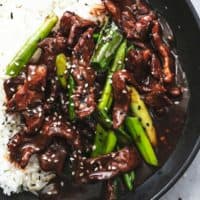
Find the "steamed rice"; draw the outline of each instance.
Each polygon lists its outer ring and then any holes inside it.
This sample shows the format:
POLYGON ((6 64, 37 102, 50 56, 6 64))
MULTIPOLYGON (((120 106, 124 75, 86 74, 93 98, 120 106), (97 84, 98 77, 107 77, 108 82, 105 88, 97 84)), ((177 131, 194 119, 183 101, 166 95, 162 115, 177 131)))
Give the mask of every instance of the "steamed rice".
POLYGON ((5 113, 5 108, 3 104, 5 100, 5 96, 3 88, 3 82, 6 78, 5 73, 5 68, 8 63, 27 38, 28 36, 32 34, 48 13, 53 10, 58 16, 62 15, 64 11, 68 10, 73 11, 83 17, 91 19, 92 17, 89 13, 90 9, 95 5, 101 3, 101 0, 79 0, 55 0, 16 0, 1 0, 0 13, 0 22, 1 26, 0 33, 0 101, 0 160, 0 188, 2 188, 5 194, 9 195, 13 193, 18 193, 24 190, 36 193, 44 187, 55 175, 52 173, 48 173, 41 171, 36 157, 33 155, 27 167, 23 170, 18 168, 9 162, 8 157, 9 157, 8 153, 7 144, 10 138, 20 130, 20 124, 17 116, 10 116, 5 113), (11 19, 11 15, 13 15, 13 19, 11 19))

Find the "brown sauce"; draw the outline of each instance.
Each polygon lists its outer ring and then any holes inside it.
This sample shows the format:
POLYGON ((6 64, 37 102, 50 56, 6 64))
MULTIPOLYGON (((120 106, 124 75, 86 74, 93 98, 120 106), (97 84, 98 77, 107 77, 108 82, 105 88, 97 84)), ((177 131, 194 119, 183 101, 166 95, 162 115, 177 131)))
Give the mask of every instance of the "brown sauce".
MULTIPOLYGON (((183 88, 183 95, 181 99, 174 100, 174 103, 163 116, 158 117, 153 115, 154 123, 157 131, 159 143, 156 150, 161 168, 166 161, 174 150, 183 131, 186 117, 187 113, 187 107, 190 95, 186 78, 178 58, 175 48, 171 51, 175 58, 175 65, 176 80, 177 84, 183 88)), ((52 200, 50 199, 58 200, 66 199, 71 200, 77 199, 86 200, 97 200, 101 198, 102 183, 81 185, 77 185, 71 184, 69 180, 56 179, 50 186, 43 190, 40 197, 43 200, 52 200), (57 196, 58 197, 45 195, 51 190, 58 194, 57 196), (58 186, 61 182, 65 183, 63 187, 58 186)), ((141 185, 146 179, 154 174, 157 169, 150 166, 143 162, 141 166, 137 169, 136 174, 135 186, 141 185)), ((174 46, 174 38, 172 30, 164 19, 160 16, 160 20, 164 33, 165 41, 169 43, 174 46)))

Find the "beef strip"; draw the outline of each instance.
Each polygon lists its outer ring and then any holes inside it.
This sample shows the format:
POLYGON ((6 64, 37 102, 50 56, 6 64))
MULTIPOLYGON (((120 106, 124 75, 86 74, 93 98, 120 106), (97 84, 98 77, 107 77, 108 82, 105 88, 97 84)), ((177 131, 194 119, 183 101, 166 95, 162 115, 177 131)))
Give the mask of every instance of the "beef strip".
POLYGON ((75 127, 71 127, 71 124, 65 120, 54 117, 49 117, 45 122, 42 128, 42 133, 46 136, 51 138, 54 137, 59 137, 65 139, 66 142, 74 148, 72 149, 82 149, 82 146, 80 136, 78 132, 75 127))
POLYGON ((130 0, 123 1, 117 0, 103 0, 104 3, 107 10, 112 17, 112 18, 124 33, 127 38, 129 39, 133 39, 137 41, 142 41, 146 40, 151 26, 152 20, 153 20, 157 18, 154 12, 149 8, 147 4, 140 0, 137 0, 134 2, 130 0))
POLYGON ((38 156, 39 158, 39 162, 41 169, 47 172, 51 171, 56 173, 57 175, 61 175, 62 171, 63 173, 64 166, 66 159, 67 156, 66 143, 65 143, 61 141, 54 141, 53 144, 50 145, 46 151, 38 156))
POLYGON ((15 92, 8 98, 7 105, 7 111, 9 112, 20 113, 23 118, 25 122, 26 127, 25 128, 26 132, 29 133, 37 132, 40 128, 42 124, 44 117, 44 113, 42 103, 43 105, 44 97, 44 91, 46 87, 46 85, 47 69, 45 65, 29 65, 27 68, 26 77, 22 79, 20 75, 18 80, 18 78, 11 78, 10 81, 8 79, 4 84, 5 87, 9 86, 6 84, 12 84, 16 83, 15 92))
POLYGON ((78 183, 87 183, 96 181, 105 180, 111 179, 123 173, 130 171, 139 166, 140 162, 140 158, 138 154, 134 148, 132 147, 126 147, 116 152, 94 158, 76 160, 74 163, 75 175, 75 181, 78 183))
POLYGON ((10 140, 8 144, 8 148, 10 153, 10 157, 11 161, 17 163, 21 168, 25 168, 27 165, 30 159, 33 154, 38 153, 44 150, 47 148, 51 141, 49 140, 51 139, 44 135, 37 135, 33 137, 29 137, 24 133, 19 133, 10 139, 10 140))
POLYGON ((162 31, 161 26, 158 21, 154 21, 152 31, 152 36, 153 42, 162 59, 163 70, 164 76, 164 81, 167 83, 171 83, 174 79, 174 73, 172 71, 172 67, 174 67, 174 63, 173 58, 172 56, 169 48, 165 43, 162 38, 162 31))
MULTIPOLYGON (((10 156, 11 160, 17 163, 23 168, 28 164, 30 157, 34 154, 43 152, 52 142, 54 138, 62 138, 67 144, 71 145, 73 149, 77 150, 81 150, 82 148, 81 140, 78 132, 67 122, 62 121, 62 119, 58 119, 53 117, 54 118, 46 118, 46 120, 44 124, 40 133, 36 135, 31 137, 24 133, 19 133, 12 137, 9 142, 8 144, 8 148, 10 152, 10 156)), ((60 157, 64 158, 64 154, 60 157)), ((62 162, 63 160, 62 159, 58 162, 62 162)))
POLYGON ((5 80, 4 83, 4 90, 6 94, 7 100, 10 100, 16 92, 18 89, 18 87, 23 85, 25 80, 26 76, 25 72, 20 73, 17 77, 13 77, 5 80))
POLYGON ((168 96, 168 93, 173 94, 170 96, 177 95, 175 94, 180 95, 180 92, 179 92, 177 87, 173 87, 172 89, 166 87, 163 80, 164 78, 164 74, 162 70, 161 63, 159 59, 153 51, 149 49, 145 49, 141 50, 133 50, 129 51, 127 58, 126 67, 129 71, 133 73, 133 75, 137 82, 136 86, 139 91, 144 94, 144 99, 146 104, 154 111, 159 115, 165 111, 166 111, 167 106, 168 107, 173 103, 168 96))
POLYGON ((37 105, 39 106, 32 108, 34 109, 29 109, 25 111, 22 112, 22 116, 25 122, 26 126, 25 128, 24 126, 24 131, 26 131, 26 133, 31 133, 39 131, 42 126, 45 115, 44 117, 44 113, 45 114, 42 106, 41 105, 37 105))
POLYGON ((52 114, 53 111, 56 111, 56 104, 57 106, 60 102, 60 99, 59 98, 61 90, 60 85, 58 81, 55 77, 54 77, 49 80, 47 80, 47 87, 45 91, 45 96, 44 109, 46 114, 48 115, 52 114))
POLYGON ((115 129, 119 128, 122 124, 128 112, 128 111, 130 104, 130 94, 128 91, 127 87, 127 83, 130 83, 134 85, 137 85, 132 75, 125 70, 119 70, 113 74, 112 80, 112 84, 114 97, 114 104, 112 116, 113 116, 113 126, 115 129))
POLYGON ((92 114, 94 111, 96 107, 95 96, 95 89, 94 85, 95 81, 95 73, 93 69, 91 68, 90 63, 90 59, 92 55, 95 44, 92 36, 94 31, 94 28, 90 28, 86 31, 85 31, 74 48, 72 62, 73 63, 72 70, 72 74, 74 79, 76 83, 76 87, 75 91, 73 95, 73 99, 75 104, 75 109, 76 113, 79 118, 83 118, 92 114))
POLYGON ((78 39, 83 32, 87 30, 87 28, 91 27, 95 25, 92 21, 84 19, 80 17, 74 13, 67 11, 63 14, 63 15, 60 21, 60 30, 65 37, 67 38, 67 42, 68 48, 70 47, 72 48, 77 43, 78 39))
POLYGON ((160 60, 159 59, 153 51, 149 49, 145 49, 143 50, 132 50, 128 52, 126 67, 129 70, 134 74, 134 77, 138 83, 139 84, 143 84, 150 74, 157 80, 162 82, 162 77, 163 77, 160 60))
POLYGON ((48 69, 48 76, 50 80, 54 74, 55 76, 55 61, 56 55, 65 51, 67 47, 67 42, 65 37, 59 35, 61 34, 57 33, 58 34, 54 36, 56 37, 49 37, 45 39, 39 43, 38 47, 42 49, 42 53, 40 57, 39 63, 43 63, 43 64, 47 65, 48 69))
POLYGON ((156 112, 156 114, 160 115, 164 113, 169 106, 173 104, 172 100, 168 97, 166 93, 166 89, 162 85, 158 83, 154 83, 153 85, 152 83, 152 91, 148 93, 144 96, 145 103, 156 112))
POLYGON ((46 88, 46 83, 47 69, 45 65, 39 65, 37 66, 33 65, 29 65, 28 68, 28 72, 24 84, 19 86, 16 92, 10 100, 8 100, 7 104, 7 108, 8 112, 19 112, 27 110, 27 108, 36 106, 37 105, 41 104, 44 98, 44 93, 42 88, 46 88))

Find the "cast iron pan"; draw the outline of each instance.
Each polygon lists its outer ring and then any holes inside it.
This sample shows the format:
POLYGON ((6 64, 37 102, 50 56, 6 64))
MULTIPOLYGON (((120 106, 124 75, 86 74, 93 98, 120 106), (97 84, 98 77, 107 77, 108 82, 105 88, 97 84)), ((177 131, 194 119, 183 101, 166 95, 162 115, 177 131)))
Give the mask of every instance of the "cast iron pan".
MULTIPOLYGON (((186 74, 189 85, 191 95, 189 103, 187 117, 183 133, 175 150, 163 167, 161 168, 152 176, 136 189, 135 193, 128 193, 120 199, 124 200, 151 200, 149 199, 155 200, 160 198, 178 179, 184 172, 190 164, 200 148, 200 22, 189 0, 178 0, 174 1, 170 0, 150 0, 151 5, 166 18, 172 29, 176 38, 178 55, 179 55, 182 66, 186 74)), ((0 200, 36 200, 38 199, 29 193, 25 193, 18 195, 14 195, 11 197, 7 197, 0 192, 0 200)))

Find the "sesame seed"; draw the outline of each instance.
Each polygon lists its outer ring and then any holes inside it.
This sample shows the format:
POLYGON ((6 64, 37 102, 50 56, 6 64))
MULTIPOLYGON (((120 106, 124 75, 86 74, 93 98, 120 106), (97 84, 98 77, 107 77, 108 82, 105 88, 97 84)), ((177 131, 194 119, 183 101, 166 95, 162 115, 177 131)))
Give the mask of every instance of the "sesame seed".
POLYGON ((98 167, 97 166, 94 170, 95 172, 98 171, 98 167))
POLYGON ((84 176, 84 173, 80 173, 79 175, 80 177, 84 176))
POLYGON ((96 150, 96 145, 93 145, 92 148, 92 150, 96 150))

